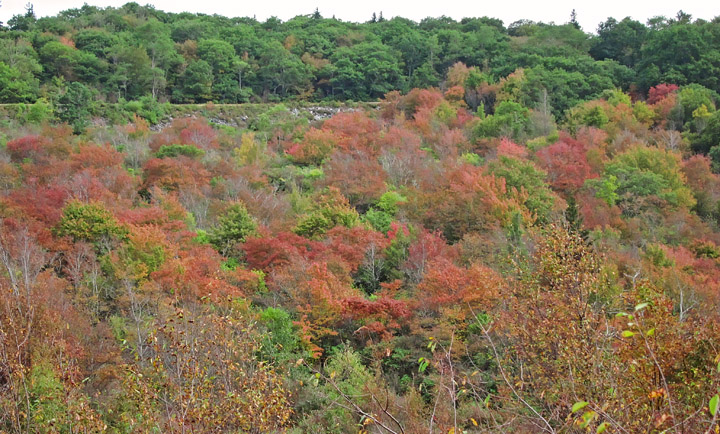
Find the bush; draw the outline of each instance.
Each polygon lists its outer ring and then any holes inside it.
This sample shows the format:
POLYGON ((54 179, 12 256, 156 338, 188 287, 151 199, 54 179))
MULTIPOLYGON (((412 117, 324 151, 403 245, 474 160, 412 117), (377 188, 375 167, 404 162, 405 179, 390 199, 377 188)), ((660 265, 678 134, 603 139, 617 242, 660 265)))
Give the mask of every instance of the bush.
POLYGON ((219 223, 217 227, 213 228, 208 235, 210 243, 223 255, 228 255, 233 249, 236 244, 244 242, 247 236, 255 233, 257 226, 256 222, 248 212, 244 204, 240 203, 236 203, 229 208, 226 213, 218 219, 219 223))
POLYGON ((156 153, 156 158, 173 158, 181 155, 186 156, 190 158, 195 158, 203 156, 205 152, 193 145, 188 145, 175 144, 171 145, 164 145, 160 147, 156 153))
POLYGON ((105 238, 124 237, 127 231, 120 226, 111 213, 100 204, 93 203, 87 204, 77 201, 71 201, 64 208, 62 217, 56 229, 57 236, 67 236, 71 237, 76 241, 97 242, 105 238))
POLYGON ((309 238, 317 238, 334 227, 338 226, 353 227, 358 223, 359 217, 358 213, 354 209, 350 207, 346 198, 336 189, 331 188, 324 194, 318 196, 313 204, 309 213, 301 217, 293 231, 297 234, 309 238))

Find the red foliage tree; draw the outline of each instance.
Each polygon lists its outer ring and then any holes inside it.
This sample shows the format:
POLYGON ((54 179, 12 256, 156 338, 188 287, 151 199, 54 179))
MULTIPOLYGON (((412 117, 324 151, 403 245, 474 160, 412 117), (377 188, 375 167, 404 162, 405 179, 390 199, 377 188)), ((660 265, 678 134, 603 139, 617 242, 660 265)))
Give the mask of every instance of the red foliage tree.
POLYGON ((322 127, 323 130, 330 131, 343 138, 338 144, 339 148, 350 150, 375 151, 378 136, 380 129, 379 123, 368 117, 367 114, 361 111, 339 113, 326 121, 322 127))
POLYGON ((324 185, 338 188, 354 207, 367 207, 378 199, 386 191, 385 174, 376 157, 357 151, 352 152, 336 151, 327 164, 326 175, 324 185))
POLYGON ((423 229, 409 246, 407 259, 403 265, 403 270, 408 276, 411 282, 416 283, 420 282, 427 272, 429 264, 433 259, 438 259, 454 260, 457 256, 456 250, 448 245, 439 232, 430 232, 423 229))
POLYGON ((172 124, 160 133, 153 136, 150 142, 150 148, 155 153, 160 147, 175 144, 181 144, 194 145, 205 150, 218 148, 218 134, 208 123, 204 118, 179 118, 174 120, 172 124))
MULTIPOLYGON (((501 227, 508 222, 513 211, 524 213, 522 205, 525 193, 517 192, 511 195, 506 188, 505 179, 485 174, 483 168, 465 164, 447 170, 444 177, 434 185, 423 185, 423 190, 411 190, 408 195, 408 203, 405 207, 411 216, 419 220, 427 228, 433 231, 440 230, 449 242, 459 241, 465 233, 501 227)), ((529 217, 525 216, 529 222, 529 217)))
POLYGON ((655 104, 669 95, 673 93, 679 89, 678 85, 672 84, 661 83, 649 89, 647 103, 650 104, 655 104))
POLYGON ((41 156, 45 156, 49 140, 41 136, 26 136, 8 142, 6 148, 12 160, 16 162, 19 162, 25 159, 34 159, 41 156))
POLYGON ((587 161, 586 154, 586 150, 582 143, 573 139, 568 134, 563 134, 559 141, 538 151, 536 155, 541 166, 548 174, 548 180, 552 187, 558 190, 568 193, 576 191, 583 186, 587 179, 594 178, 598 176, 592 169, 587 161))
POLYGON ((343 300, 343 316, 348 319, 359 321, 363 324, 355 333, 359 333, 363 332, 380 337, 380 339, 386 340, 393 337, 393 330, 398 330, 404 321, 408 319, 411 315, 411 311, 405 301, 397 300, 387 297, 381 297, 373 301, 360 297, 353 297, 343 300))
POLYGON ((258 276, 241 268, 226 271, 221 269, 222 257, 212 248, 204 246, 180 251, 176 258, 165 262, 159 270, 153 273, 152 277, 167 294, 176 294, 183 298, 198 299, 207 299, 217 301, 233 297, 245 296, 257 288, 258 276))
POLYGON ((418 112, 430 112, 436 108, 444 99, 442 92, 437 89, 431 88, 429 89, 412 89, 401 101, 398 107, 404 110, 408 118, 414 118, 418 112))
POLYGON ((83 144, 70 156, 72 171, 78 171, 89 168, 98 169, 106 169, 112 167, 121 165, 124 160, 124 155, 108 145, 102 146, 83 144))
POLYGON ((389 127, 379 140, 380 145, 382 150, 413 149, 419 149, 422 145, 422 138, 416 133, 408 129, 395 125, 389 127))
POLYGON ((527 157, 528 153, 527 149, 513 142, 507 137, 502 137, 500 144, 497 148, 497 156, 505 156, 515 158, 523 158, 527 157))
POLYGON ((54 226, 60 219, 65 201, 69 198, 69 194, 66 188, 61 186, 45 187, 41 186, 30 187, 16 190, 10 194, 9 200, 16 206, 27 216, 45 223, 49 227, 54 226))
POLYGON ((347 137, 326 129, 322 129, 310 128, 304 135, 302 139, 293 143, 286 149, 286 153, 291 156, 295 163, 307 165, 320 165, 332 152, 337 147, 346 147, 347 137))
POLYGON ((349 228, 342 226, 337 226, 326 233, 327 239, 326 243, 327 247, 326 255, 335 255, 342 259, 348 266, 351 272, 355 272, 362 264, 365 258, 366 252, 371 245, 378 251, 384 250, 389 244, 390 240, 379 232, 359 226, 349 228))
POLYGON ((182 187, 208 185, 210 178, 210 173, 197 161, 187 157, 182 156, 175 158, 164 158, 160 159, 156 158, 150 160, 143 166, 144 181, 142 187, 149 188, 153 186, 157 186, 169 190, 177 190, 182 187))
MULTIPOLYGON (((463 320, 469 315, 471 309, 479 313, 491 310, 497 297, 499 296, 502 280, 498 274, 492 270, 479 264, 475 264, 467 269, 458 266, 443 257, 430 261, 424 278, 417 288, 415 305, 417 309, 438 310, 445 308, 454 310, 458 316, 457 318, 463 320)), ((475 321, 471 315, 470 320, 475 321)))
POLYGON ((309 240, 291 232, 282 232, 273 236, 269 235, 265 235, 261 237, 248 237, 242 247, 247 262, 250 268, 269 272, 276 268, 279 268, 290 263, 293 259, 300 258, 313 259, 325 250, 325 245, 321 242, 309 240))

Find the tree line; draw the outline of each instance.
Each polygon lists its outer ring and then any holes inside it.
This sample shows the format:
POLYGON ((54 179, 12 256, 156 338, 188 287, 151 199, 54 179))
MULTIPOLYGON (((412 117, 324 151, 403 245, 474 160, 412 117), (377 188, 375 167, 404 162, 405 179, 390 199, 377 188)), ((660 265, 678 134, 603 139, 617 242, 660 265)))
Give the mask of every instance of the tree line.
POLYGON ((390 91, 441 86, 449 67, 459 62, 479 70, 470 85, 491 84, 522 67, 533 82, 524 90, 527 99, 538 105, 547 91, 553 110, 560 114, 579 101, 595 98, 603 89, 614 88, 643 93, 658 83, 700 84, 718 92, 720 71, 720 26, 718 21, 693 20, 681 11, 674 18, 656 17, 643 24, 628 17, 620 21, 610 17, 598 26, 597 35, 584 32, 574 19, 563 25, 522 20, 505 25, 501 20, 486 17, 455 20, 447 17, 425 18, 418 23, 398 16, 389 20, 374 16, 366 23, 345 22, 334 18, 324 18, 318 11, 283 21, 273 17, 261 22, 253 18, 230 18, 218 15, 165 12, 131 2, 119 8, 86 6, 37 19, 31 3, 23 14, 14 15, 0 31, 0 103, 33 102, 42 98, 54 103, 66 93, 85 94, 93 100, 113 102, 148 98, 175 103, 237 103, 257 101, 304 100, 376 100, 390 91))

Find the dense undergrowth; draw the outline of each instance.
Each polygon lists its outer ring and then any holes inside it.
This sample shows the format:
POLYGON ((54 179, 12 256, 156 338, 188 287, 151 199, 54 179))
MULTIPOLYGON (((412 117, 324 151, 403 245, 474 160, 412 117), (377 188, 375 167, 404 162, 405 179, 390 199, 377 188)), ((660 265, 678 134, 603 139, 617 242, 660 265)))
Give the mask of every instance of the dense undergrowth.
POLYGON ((8 432, 446 432, 521 431, 696 432, 716 426, 708 406, 718 387, 719 182, 714 159, 691 152, 714 127, 688 102, 693 94, 713 114, 716 95, 697 87, 657 86, 646 101, 633 101, 618 89, 574 108, 559 125, 543 109, 526 109, 507 92, 511 78, 492 90, 494 114, 471 114, 459 86, 388 94, 381 106, 338 113, 328 120, 309 120, 280 106, 250 121, 247 128, 210 124, 202 117, 182 117, 156 132, 141 118, 123 126, 94 125, 75 136, 69 126, 6 121, 0 165, 0 255, 3 296, 0 342, 0 422, 8 432), (684 110, 697 115, 679 124, 673 113, 684 110))

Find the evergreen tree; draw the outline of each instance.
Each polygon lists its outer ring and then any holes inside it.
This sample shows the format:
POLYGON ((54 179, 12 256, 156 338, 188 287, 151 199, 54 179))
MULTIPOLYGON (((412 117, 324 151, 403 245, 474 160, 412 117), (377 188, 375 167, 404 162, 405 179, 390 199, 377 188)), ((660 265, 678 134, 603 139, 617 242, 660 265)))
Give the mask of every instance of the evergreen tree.
POLYGON ((241 202, 233 205, 227 210, 226 214, 218 219, 218 225, 210 232, 209 237, 210 242, 222 255, 230 255, 236 244, 244 242, 247 237, 255 232, 257 225, 255 221, 241 202))
POLYGON ((577 19, 577 14, 575 9, 573 9, 571 13, 571 15, 570 24, 574 26, 577 30, 581 29, 581 27, 578 22, 577 19))

